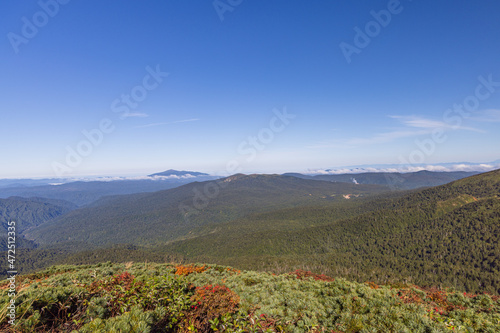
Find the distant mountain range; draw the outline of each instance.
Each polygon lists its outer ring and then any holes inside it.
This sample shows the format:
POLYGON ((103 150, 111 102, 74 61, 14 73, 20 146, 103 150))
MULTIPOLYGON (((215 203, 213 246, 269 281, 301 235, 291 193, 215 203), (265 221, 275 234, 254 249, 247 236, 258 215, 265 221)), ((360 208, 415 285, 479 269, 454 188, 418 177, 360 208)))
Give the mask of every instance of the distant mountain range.
POLYGON ((148 177, 159 177, 157 176, 166 177, 173 177, 171 176, 180 177, 195 177, 206 176, 210 176, 209 174, 205 173, 189 171, 179 171, 171 169, 168 170, 163 172, 151 174, 152 175, 148 175, 148 177))
POLYGON ((61 179, 57 178, 58 179, 0 179, 0 189, 5 188, 24 187, 37 186, 48 185, 54 183, 64 183, 69 181, 65 179, 61 179))
POLYGON ((283 174, 300 178, 336 182, 350 182, 358 184, 373 184, 389 186, 389 187, 397 189, 413 189, 421 187, 428 187, 441 185, 460 179, 478 174, 480 172, 443 172, 419 171, 418 172, 404 173, 373 172, 369 173, 345 174, 306 175, 297 173, 283 174))
MULTIPOLYGON (((270 269, 278 272, 302 268, 363 282, 388 283, 402 281, 428 286, 448 286, 469 292, 484 291, 500 294, 500 170, 460 179, 444 185, 416 190, 390 190, 388 186, 326 181, 279 175, 236 175, 213 181, 191 183, 168 190, 103 198, 90 206, 72 210, 23 232, 27 238, 38 244, 39 248, 23 251, 18 264, 25 271, 58 263, 93 263, 109 260, 120 262, 134 260, 168 260, 174 258, 196 262, 230 264, 243 269, 270 269)), ((426 179, 430 176, 425 172, 418 174, 426 179)))
MULTIPOLYGON (((71 181, 67 179, 0 179, 0 198, 7 198, 12 196, 25 197, 39 197, 63 200, 82 206, 95 202, 105 196, 152 192, 170 189, 193 182, 199 182, 219 179, 219 176, 213 176, 206 173, 190 171, 169 170, 140 177, 101 177, 87 180, 71 181)), ((478 172, 439 172, 422 171, 407 173, 389 173, 379 172, 348 174, 331 174, 309 175, 294 173, 284 174, 305 179, 364 184, 371 184, 388 186, 392 189, 410 189, 440 185, 455 180, 476 174, 478 172)))
POLYGON ((408 173, 422 171, 449 172, 457 172, 461 171, 468 172, 487 172, 500 168, 500 160, 496 160, 489 162, 482 163, 464 162, 443 163, 433 164, 413 164, 409 165, 405 164, 381 164, 361 165, 347 166, 324 169, 312 169, 305 174, 312 175, 341 174, 374 173, 384 172, 397 173, 408 173))
POLYGON ((229 221, 249 214, 299 206, 327 204, 389 191, 388 187, 377 185, 358 185, 351 183, 336 183, 276 175, 244 175, 240 174, 214 181, 190 183, 173 189, 149 193, 142 193, 105 198, 90 206, 75 210, 27 233, 27 238, 32 239, 41 244, 61 243, 69 240, 90 243, 94 245, 104 245, 124 243, 158 245, 168 242, 209 232, 204 226, 229 221))
POLYGON ((99 178, 103 180, 81 181, 70 181, 62 179, 28 180, 0 180, 0 184, 5 185, 0 187, 0 198, 7 198, 12 196, 27 197, 40 197, 65 200, 69 201, 80 206, 92 203, 105 196, 158 191, 173 188, 195 181, 203 181, 220 178, 203 173, 184 171, 168 170, 164 172, 142 177, 125 177, 99 178))

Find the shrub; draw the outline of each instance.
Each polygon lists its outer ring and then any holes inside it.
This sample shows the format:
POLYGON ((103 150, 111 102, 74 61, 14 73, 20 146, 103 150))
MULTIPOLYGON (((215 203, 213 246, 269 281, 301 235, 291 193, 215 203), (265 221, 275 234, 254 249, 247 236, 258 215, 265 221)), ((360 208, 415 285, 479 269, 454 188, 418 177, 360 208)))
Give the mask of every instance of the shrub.
POLYGON ((335 280, 334 278, 321 274, 316 274, 309 271, 306 271, 298 269, 297 270, 289 274, 294 275, 295 275, 297 279, 303 279, 310 278, 310 277, 318 281, 328 281, 330 282, 335 280))
POLYGON ((191 298, 193 304, 190 310, 186 312, 185 326, 196 329, 197 332, 208 332, 212 327, 216 328, 220 318, 225 315, 229 314, 230 315, 237 312, 240 300, 238 295, 225 286, 217 285, 208 285, 206 286, 196 287, 195 293, 191 298))
POLYGON ((186 276, 193 273, 201 273, 207 270, 208 269, 204 266, 197 267, 193 266, 184 266, 180 265, 176 267, 175 275, 181 275, 186 276))

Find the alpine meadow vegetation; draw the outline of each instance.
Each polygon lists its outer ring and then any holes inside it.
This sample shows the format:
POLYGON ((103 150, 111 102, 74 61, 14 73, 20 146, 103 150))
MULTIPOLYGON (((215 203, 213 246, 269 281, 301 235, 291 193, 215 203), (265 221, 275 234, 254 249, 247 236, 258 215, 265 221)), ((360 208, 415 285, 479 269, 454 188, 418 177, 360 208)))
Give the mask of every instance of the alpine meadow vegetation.
MULTIPOLYGON (((16 318, 14 326, 8 323, 8 310, 9 298, 5 292, 0 298, 0 331, 5 332, 253 332, 485 332, 498 332, 500 328, 500 297, 487 294, 470 294, 449 289, 423 288, 410 284, 378 285, 372 282, 358 283, 305 271, 296 271, 284 274, 239 270, 225 266, 200 264, 114 263, 108 262, 95 265, 72 265, 54 266, 42 271, 17 277, 16 318)), ((5 290, 9 283, 3 282, 0 287, 5 290)))

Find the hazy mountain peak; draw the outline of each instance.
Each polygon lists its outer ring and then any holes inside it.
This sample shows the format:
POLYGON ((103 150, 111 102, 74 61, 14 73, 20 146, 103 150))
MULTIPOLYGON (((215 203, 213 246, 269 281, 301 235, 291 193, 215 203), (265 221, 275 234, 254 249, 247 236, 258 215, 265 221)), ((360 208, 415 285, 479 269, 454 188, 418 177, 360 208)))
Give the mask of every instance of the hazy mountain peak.
POLYGON ((210 176, 208 174, 199 172, 189 171, 180 171, 172 169, 170 169, 165 171, 148 175, 150 177, 161 176, 166 177, 170 176, 187 177, 208 176, 210 176))

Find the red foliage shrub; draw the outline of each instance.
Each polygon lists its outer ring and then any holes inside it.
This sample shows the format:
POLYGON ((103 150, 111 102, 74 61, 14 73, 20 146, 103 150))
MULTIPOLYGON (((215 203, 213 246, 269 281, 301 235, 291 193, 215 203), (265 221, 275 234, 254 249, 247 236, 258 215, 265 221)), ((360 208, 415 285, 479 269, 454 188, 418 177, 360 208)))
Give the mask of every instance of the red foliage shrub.
POLYGON ((422 299, 414 290, 410 289, 402 289, 398 291, 397 295, 401 300, 404 303, 414 303, 418 304, 423 303, 422 299))
POLYGON ((177 275, 181 275, 186 276, 193 273, 201 273, 207 270, 208 269, 204 266, 200 266, 198 267, 190 265, 188 266, 178 265, 180 266, 176 266, 176 270, 175 274, 177 275))
POLYGON ((476 294, 470 294, 469 292, 469 294, 465 292, 463 294, 464 296, 469 298, 473 298, 477 296, 476 294))
POLYGON ((230 274, 231 275, 236 274, 240 274, 241 272, 242 271, 233 268, 229 268, 228 266, 227 270, 230 274))
POLYGON ((190 298, 193 303, 190 310, 186 313, 186 317, 182 331, 188 331, 188 327, 194 328, 196 332, 211 332, 211 325, 209 321, 211 320, 220 318, 223 314, 231 314, 237 312, 240 301, 240 299, 238 295, 225 286, 217 285, 216 286, 208 285, 207 286, 197 287, 194 295, 190 298))
POLYGON ((288 274, 295 275, 296 275, 296 278, 299 279, 303 279, 311 277, 315 280, 318 280, 331 282, 335 280, 334 278, 321 274, 316 274, 309 271, 299 270, 300 269, 288 274))
POLYGON ((373 282, 370 281, 365 283, 372 289, 378 289, 381 287, 373 282))

